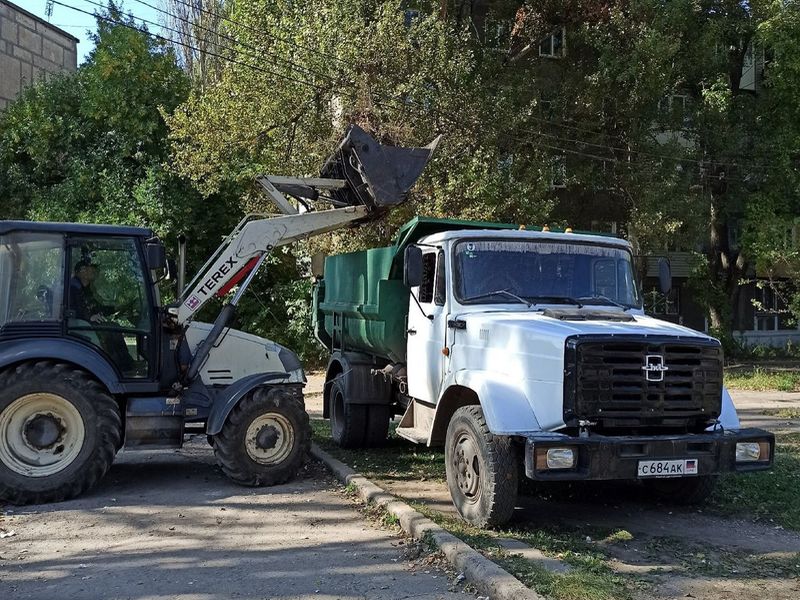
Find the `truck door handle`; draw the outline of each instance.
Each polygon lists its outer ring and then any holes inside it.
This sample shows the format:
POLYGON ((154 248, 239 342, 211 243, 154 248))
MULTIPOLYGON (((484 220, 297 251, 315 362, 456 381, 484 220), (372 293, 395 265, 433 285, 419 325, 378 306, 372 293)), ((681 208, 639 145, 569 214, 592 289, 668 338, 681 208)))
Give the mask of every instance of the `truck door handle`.
POLYGON ((407 334, 410 335, 416 335, 417 331, 417 330, 413 328, 409 328, 407 331, 407 334))

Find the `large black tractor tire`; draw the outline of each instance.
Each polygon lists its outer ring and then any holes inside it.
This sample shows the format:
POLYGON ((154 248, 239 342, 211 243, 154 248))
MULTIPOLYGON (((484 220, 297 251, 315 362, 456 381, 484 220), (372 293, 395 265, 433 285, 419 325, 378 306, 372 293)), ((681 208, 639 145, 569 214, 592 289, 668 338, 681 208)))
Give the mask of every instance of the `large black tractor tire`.
POLYGON ((121 443, 121 419, 117 403, 98 382, 85 372, 71 365, 47 361, 21 364, 0 374, 0 500, 16 504, 56 502, 73 498, 92 488, 107 472, 121 443))
POLYGON ((669 504, 682 505, 701 505, 712 495, 718 477, 711 475, 690 477, 655 479, 645 482, 647 489, 658 499, 669 504))
POLYGON ((302 467, 310 448, 311 434, 308 415, 294 390, 286 386, 268 386, 251 391, 232 409, 219 434, 213 436, 213 448, 218 463, 225 475, 238 484, 252 487, 277 485, 294 478, 302 467))
POLYGON ((519 481, 519 468, 516 449, 509 437, 493 435, 489 430, 480 405, 457 408, 448 426, 445 444, 445 456, 447 481, 453 502, 461 516, 468 522, 479 527, 495 527, 503 525, 511 519, 516 505, 519 481))

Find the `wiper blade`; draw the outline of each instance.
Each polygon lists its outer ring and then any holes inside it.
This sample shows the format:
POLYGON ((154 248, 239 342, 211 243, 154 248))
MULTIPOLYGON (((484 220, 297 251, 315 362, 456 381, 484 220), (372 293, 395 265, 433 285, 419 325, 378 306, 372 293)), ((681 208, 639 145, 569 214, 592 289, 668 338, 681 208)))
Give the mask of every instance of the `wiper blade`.
POLYGON ((583 308, 583 303, 578 299, 566 296, 528 296, 527 298, 533 305, 540 304, 554 303, 561 304, 575 304, 579 308, 583 308))
POLYGON ((529 307, 531 306, 531 302, 511 292, 507 289, 502 289, 475 295, 465 298, 464 301, 470 301, 493 296, 498 295, 505 295, 514 299, 515 299, 529 307))
POLYGON ((591 300, 599 300, 613 305, 619 307, 624 309, 622 310, 628 310, 632 307, 621 303, 606 296, 602 295, 593 295, 591 296, 583 296, 577 299, 582 301, 591 300))

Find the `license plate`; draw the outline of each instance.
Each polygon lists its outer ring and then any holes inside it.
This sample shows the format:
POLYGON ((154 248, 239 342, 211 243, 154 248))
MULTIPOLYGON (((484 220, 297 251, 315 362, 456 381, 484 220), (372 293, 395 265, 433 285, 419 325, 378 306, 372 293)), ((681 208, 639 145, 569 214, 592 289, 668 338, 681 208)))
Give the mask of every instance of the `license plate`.
POLYGON ((675 477, 692 476, 698 474, 698 461, 695 459, 683 459, 679 460, 657 460, 639 461, 638 466, 638 477, 642 478, 651 477, 675 477))

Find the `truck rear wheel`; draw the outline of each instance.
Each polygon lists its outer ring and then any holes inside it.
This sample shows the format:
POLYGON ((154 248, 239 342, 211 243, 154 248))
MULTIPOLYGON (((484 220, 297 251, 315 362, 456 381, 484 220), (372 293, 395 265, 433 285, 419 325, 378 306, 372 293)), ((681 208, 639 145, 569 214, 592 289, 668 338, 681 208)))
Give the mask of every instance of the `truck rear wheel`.
POLYGON ((0 375, 0 499, 15 504, 56 502, 74 498, 94 486, 109 469, 121 441, 121 418, 116 401, 88 374, 70 365, 44 361, 23 364, 0 375))
POLYGON ((213 436, 213 448, 219 466, 229 478, 239 484, 247 486, 266 486, 280 484, 294 477, 302 466, 310 447, 311 435, 308 416, 293 390, 277 386, 257 388, 250 392, 233 408, 219 434, 213 436))
POLYGON ((711 475, 679 478, 656 479, 646 482, 647 488, 659 499, 670 504, 683 505, 696 505, 704 503, 712 493, 716 485, 717 477, 711 475))
POLYGON ((389 427, 390 409, 388 405, 378 404, 353 404, 347 402, 343 382, 338 378, 331 381, 329 415, 330 413, 332 438, 337 445, 343 448, 354 448, 371 447, 380 445, 387 439, 389 427))
POLYGON ((503 525, 512 517, 518 493, 518 465, 517 454, 510 438, 493 435, 489 430, 480 406, 466 406, 456 410, 449 424, 446 435, 445 456, 447 481, 454 504, 461 516, 471 524, 481 527, 491 527, 503 525))

